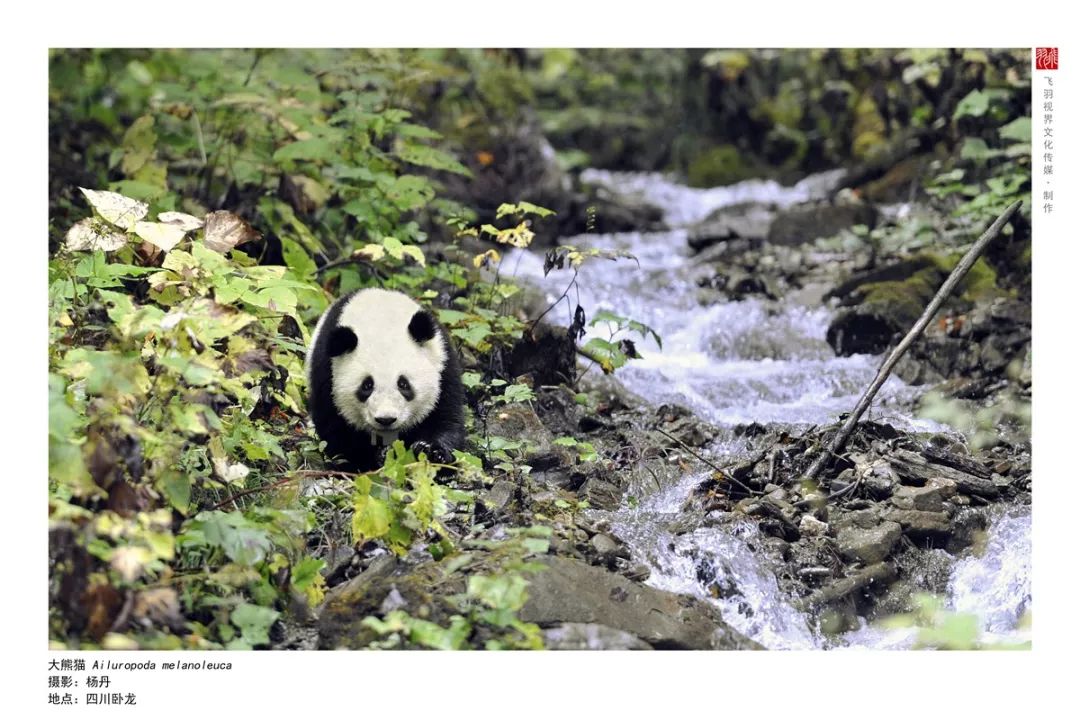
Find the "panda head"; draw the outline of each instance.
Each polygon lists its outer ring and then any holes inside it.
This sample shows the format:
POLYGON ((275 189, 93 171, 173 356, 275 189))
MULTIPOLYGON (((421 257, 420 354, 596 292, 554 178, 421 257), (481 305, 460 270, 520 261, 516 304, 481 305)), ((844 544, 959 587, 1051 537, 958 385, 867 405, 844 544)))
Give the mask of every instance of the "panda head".
POLYGON ((416 426, 432 413, 440 397, 440 377, 447 360, 447 348, 432 316, 404 294, 377 289, 359 291, 346 301, 334 327, 326 330, 326 354, 331 364, 331 388, 333 403, 345 421, 359 430, 395 435, 416 426))

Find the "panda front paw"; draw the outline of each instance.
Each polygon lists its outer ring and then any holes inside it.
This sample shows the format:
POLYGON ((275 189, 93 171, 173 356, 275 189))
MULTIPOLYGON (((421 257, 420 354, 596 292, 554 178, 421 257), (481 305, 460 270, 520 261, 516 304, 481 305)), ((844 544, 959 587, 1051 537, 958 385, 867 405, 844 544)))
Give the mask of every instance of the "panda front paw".
POLYGON ((425 453, 429 461, 438 464, 453 464, 454 458, 452 451, 439 443, 422 440, 418 440, 411 444, 411 449, 418 458, 421 453, 425 453))
POLYGON ((389 446, 385 445, 378 445, 375 449, 375 458, 377 467, 382 468, 385 464, 389 446))

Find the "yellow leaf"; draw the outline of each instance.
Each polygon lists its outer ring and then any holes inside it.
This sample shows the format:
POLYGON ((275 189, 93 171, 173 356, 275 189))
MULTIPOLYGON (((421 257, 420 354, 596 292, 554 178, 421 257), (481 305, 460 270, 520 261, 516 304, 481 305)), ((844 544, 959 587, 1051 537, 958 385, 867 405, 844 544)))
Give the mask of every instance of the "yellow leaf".
POLYGON ((414 259, 422 267, 426 265, 425 257, 421 249, 414 245, 404 245, 401 249, 401 253, 414 259))
POLYGON ((483 253, 476 255, 473 259, 473 265, 477 268, 485 267, 498 264, 500 260, 500 255, 495 249, 489 249, 483 253))
POLYGON ((373 261, 377 261, 386 255, 386 251, 382 245, 372 244, 368 244, 354 252, 354 256, 359 256, 366 257, 373 261))
POLYGON ((498 231, 495 238, 499 243, 512 245, 513 247, 526 248, 530 245, 535 235, 529 228, 529 221, 523 221, 516 227, 498 231))
POLYGON ((139 237, 166 252, 170 251, 184 238, 186 231, 180 227, 168 224, 140 221, 134 225, 134 231, 139 237))

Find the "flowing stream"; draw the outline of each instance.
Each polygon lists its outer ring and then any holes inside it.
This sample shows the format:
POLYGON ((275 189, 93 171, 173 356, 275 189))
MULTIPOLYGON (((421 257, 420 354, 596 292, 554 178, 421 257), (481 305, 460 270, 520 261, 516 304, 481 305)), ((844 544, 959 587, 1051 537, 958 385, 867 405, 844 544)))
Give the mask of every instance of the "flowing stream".
MULTIPOLYGON (((575 246, 629 251, 640 262, 593 260, 581 266, 577 293, 569 297, 592 317, 602 308, 650 325, 662 338, 662 350, 653 339, 633 338, 642 357, 619 370, 618 377, 628 389, 653 403, 676 402, 725 430, 710 449, 725 465, 740 456, 730 429, 743 423, 781 423, 796 429, 835 421, 838 414, 850 410, 879 367, 880 356, 837 357, 824 340, 831 312, 822 305, 810 307, 790 301, 775 303, 753 299, 702 306, 692 273, 686 228, 719 209, 750 201, 784 207, 821 196, 835 175, 815 175, 788 189, 770 181, 750 181, 733 186, 700 190, 680 186, 656 174, 586 171, 584 178, 624 197, 640 197, 663 209, 670 231, 578 236, 561 240, 575 246)), ((678 535, 672 528, 690 491, 705 477, 689 473, 670 485, 638 498, 636 506, 605 514, 614 533, 627 542, 635 559, 653 570, 647 584, 717 602, 730 625, 772 649, 803 649, 833 647, 909 647, 912 634, 886 633, 871 627, 826 641, 808 617, 795 609, 781 592, 771 570, 755 550, 757 528, 704 527, 678 535)), ((1008 635, 1030 602, 1030 514, 1018 508, 999 517, 992 525, 984 554, 953 560, 946 601, 949 608, 978 615, 984 633, 1008 635)), ((943 427, 915 417, 909 408, 919 392, 893 376, 878 395, 871 416, 908 429, 939 430, 943 427)), ((544 277, 542 258, 525 250, 509 255, 503 266, 542 288, 552 301, 565 291, 570 272, 557 270, 544 277)), ((593 327, 589 335, 608 338, 608 327, 593 327)), ((552 313, 568 313, 571 308, 559 306, 552 313)))

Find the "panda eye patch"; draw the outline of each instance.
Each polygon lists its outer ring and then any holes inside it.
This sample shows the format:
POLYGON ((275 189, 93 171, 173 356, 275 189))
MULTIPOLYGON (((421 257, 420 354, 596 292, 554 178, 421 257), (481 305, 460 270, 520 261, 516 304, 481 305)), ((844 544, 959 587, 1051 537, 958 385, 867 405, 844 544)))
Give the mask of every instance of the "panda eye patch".
POLYGON ((357 397, 361 402, 365 402, 370 397, 374 390, 374 382, 372 377, 368 376, 363 380, 357 393, 357 397))
POLYGON ((399 390, 402 395, 407 401, 411 401, 415 396, 415 392, 407 378, 403 376, 399 376, 397 384, 399 390))

